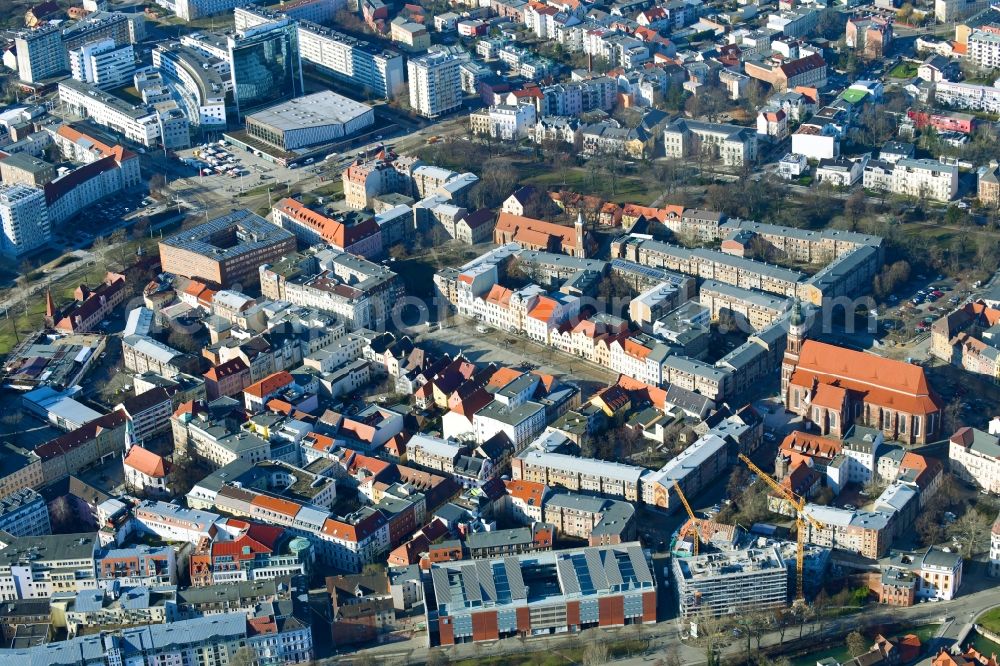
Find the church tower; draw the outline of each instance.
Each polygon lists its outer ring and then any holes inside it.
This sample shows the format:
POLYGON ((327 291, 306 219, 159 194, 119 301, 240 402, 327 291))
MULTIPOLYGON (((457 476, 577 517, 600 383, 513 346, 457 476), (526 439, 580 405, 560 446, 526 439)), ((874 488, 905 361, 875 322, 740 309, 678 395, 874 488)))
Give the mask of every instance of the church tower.
POLYGON ((582 215, 579 211, 574 226, 576 251, 574 256, 581 258, 586 258, 586 249, 584 241, 584 227, 582 215))
POLYGON ((781 390, 788 407, 788 384, 791 376, 797 366, 806 334, 806 321, 802 313, 800 300, 796 297, 789 319, 786 347, 782 363, 781 382, 781 390))

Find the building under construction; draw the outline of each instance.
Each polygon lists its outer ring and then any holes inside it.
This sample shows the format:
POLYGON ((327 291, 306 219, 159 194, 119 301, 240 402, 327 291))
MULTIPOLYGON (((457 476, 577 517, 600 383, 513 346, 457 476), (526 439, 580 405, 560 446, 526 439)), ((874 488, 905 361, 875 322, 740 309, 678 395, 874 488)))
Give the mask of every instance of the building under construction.
POLYGON ((789 590, 788 569, 776 546, 711 553, 683 558, 673 558, 674 575, 678 588, 681 617, 686 619, 704 615, 715 616, 765 610, 783 606, 787 603, 789 590))

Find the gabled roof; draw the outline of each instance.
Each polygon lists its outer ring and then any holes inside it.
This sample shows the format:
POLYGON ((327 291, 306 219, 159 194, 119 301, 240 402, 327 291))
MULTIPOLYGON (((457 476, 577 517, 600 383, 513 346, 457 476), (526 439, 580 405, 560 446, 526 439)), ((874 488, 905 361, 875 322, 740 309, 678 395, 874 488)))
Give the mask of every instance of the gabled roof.
POLYGON ((939 410, 937 397, 932 394, 923 368, 919 366, 812 340, 806 340, 802 348, 797 365, 791 379, 793 385, 811 388, 814 382, 838 386, 844 389, 865 393, 869 402, 913 414, 933 413, 939 410))
POLYGON ((123 461, 125 466, 133 468, 145 476, 153 478, 165 478, 169 473, 171 466, 163 457, 146 449, 139 445, 132 445, 123 461))

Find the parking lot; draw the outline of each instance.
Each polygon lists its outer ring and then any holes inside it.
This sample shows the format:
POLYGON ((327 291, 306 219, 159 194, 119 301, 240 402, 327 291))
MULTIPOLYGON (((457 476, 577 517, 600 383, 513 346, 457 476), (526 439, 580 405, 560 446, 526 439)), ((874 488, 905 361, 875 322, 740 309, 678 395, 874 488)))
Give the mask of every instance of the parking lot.
POLYGON ((96 236, 106 236, 118 228, 131 226, 141 215, 143 211, 152 211, 157 203, 140 191, 125 193, 119 196, 109 197, 87 208, 75 217, 61 224, 54 234, 55 243, 67 247, 89 247, 96 236))

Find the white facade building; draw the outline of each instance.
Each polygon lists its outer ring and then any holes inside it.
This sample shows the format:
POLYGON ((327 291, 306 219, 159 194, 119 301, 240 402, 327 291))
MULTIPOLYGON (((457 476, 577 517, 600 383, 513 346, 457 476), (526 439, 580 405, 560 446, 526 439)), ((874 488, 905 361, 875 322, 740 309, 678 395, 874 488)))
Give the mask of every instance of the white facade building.
POLYGON ((2 224, 2 236, 0 236, 0 254, 17 257, 45 245, 51 239, 51 231, 45 197, 42 190, 18 184, 19 185, 0 185, 0 224, 2 224))
POLYGON ((410 103, 411 108, 423 116, 434 118, 462 107, 462 95, 460 75, 460 61, 453 55, 442 52, 434 52, 408 61, 408 71, 410 103))
POLYGON ((927 198, 944 202, 952 200, 956 196, 958 189, 958 166, 943 164, 934 160, 920 159, 903 159, 896 163, 892 176, 892 192, 899 194, 922 198, 927 198))
POLYGON ((109 38, 86 44, 69 52, 71 75, 76 80, 95 85, 100 88, 107 89, 119 87, 131 81, 135 68, 135 54, 131 44, 118 47, 113 39, 109 38))
POLYGON ((143 146, 150 147, 157 145, 160 134, 160 126, 157 112, 144 105, 132 105, 119 98, 106 93, 95 86, 71 79, 60 81, 58 86, 59 102, 67 106, 76 114, 87 117, 93 122, 108 128, 143 146))

